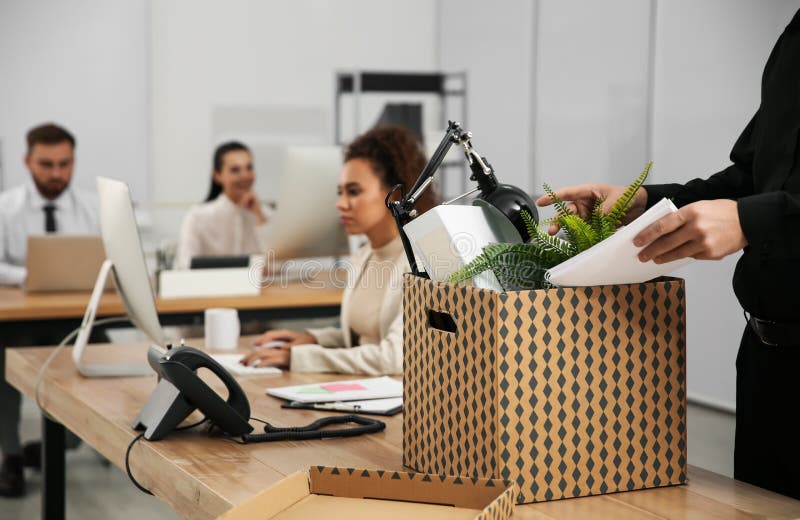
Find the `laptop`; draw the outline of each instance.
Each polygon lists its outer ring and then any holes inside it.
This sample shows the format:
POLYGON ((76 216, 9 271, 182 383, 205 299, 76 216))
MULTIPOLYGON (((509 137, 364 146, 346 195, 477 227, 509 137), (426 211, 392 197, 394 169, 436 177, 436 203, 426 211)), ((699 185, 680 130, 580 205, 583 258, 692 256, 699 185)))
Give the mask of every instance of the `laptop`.
MULTIPOLYGON (((101 266, 106 257, 102 240, 99 235, 44 235, 40 236, 29 236, 27 244, 27 277, 25 285, 26 292, 77 291, 91 291, 95 284, 101 266)), ((109 277, 105 287, 106 291, 113 288, 113 277, 109 277)))

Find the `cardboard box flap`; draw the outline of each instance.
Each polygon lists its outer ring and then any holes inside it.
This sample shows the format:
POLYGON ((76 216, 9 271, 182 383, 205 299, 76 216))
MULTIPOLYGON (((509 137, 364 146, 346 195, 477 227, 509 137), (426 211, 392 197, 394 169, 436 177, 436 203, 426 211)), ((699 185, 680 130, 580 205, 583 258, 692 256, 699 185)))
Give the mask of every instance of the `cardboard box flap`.
POLYGON ((510 520, 514 513, 517 486, 504 480, 450 477, 402 472, 316 466, 305 472, 295 473, 218 517, 223 520, 302 520, 324 516, 330 520, 364 518, 389 520, 421 517, 442 520, 510 520))
POLYGON ((512 483, 499 479, 485 479, 432 475, 395 471, 315 466, 309 470, 311 493, 344 497, 417 502, 422 503, 435 504, 482 510, 493 504, 497 500, 510 496, 512 503, 515 499, 515 488, 512 483))
POLYGON ((252 519, 268 519, 291 507, 309 495, 309 483, 307 473, 302 471, 295 473, 267 488, 248 500, 236 506, 219 517, 218 520, 252 519))

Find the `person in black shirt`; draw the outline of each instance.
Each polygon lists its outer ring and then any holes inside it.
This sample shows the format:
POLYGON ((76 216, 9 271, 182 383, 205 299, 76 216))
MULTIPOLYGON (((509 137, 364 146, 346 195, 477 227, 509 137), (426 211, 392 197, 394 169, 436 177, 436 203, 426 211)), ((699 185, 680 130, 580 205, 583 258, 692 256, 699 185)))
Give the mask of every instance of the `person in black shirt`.
MULTIPOLYGON (((762 78, 760 106, 733 147, 730 166, 707 179, 696 179, 684 184, 648 185, 638 191, 627 219, 631 220, 664 197, 671 198, 680 209, 641 232, 633 241, 636 246, 648 245, 639 253, 640 260, 663 263, 682 258, 715 259, 743 250, 733 276, 733 289, 748 318, 737 357, 736 428, 734 475, 737 479, 800 499, 800 440, 796 406, 800 392, 800 322, 800 9, 781 35, 769 57, 762 78)), ((626 187, 603 184, 588 184, 557 190, 556 195, 571 202, 580 214, 588 214, 597 198, 603 198, 606 210, 618 199, 626 187)), ((536 202, 541 206, 553 203, 546 195, 536 202)))

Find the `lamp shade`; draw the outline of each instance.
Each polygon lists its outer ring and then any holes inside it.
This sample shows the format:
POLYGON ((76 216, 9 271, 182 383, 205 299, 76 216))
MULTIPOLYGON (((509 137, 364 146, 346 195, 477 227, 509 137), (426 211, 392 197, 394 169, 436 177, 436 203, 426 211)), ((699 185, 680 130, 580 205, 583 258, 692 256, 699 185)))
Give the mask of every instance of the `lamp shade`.
POLYGON ((535 204, 530 196, 518 187, 506 184, 498 184, 496 188, 489 193, 481 193, 476 199, 475 204, 482 205, 479 201, 483 201, 491 205, 501 212, 509 220, 519 233, 525 243, 531 238, 524 220, 521 215, 522 210, 526 210, 537 224, 539 220, 538 213, 535 204))

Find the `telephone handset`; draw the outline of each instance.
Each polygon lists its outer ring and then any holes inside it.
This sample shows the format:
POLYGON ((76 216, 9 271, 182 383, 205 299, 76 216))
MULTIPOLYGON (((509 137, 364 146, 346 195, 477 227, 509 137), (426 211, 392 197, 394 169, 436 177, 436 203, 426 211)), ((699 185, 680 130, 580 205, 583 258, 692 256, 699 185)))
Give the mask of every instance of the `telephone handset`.
POLYGON ((145 430, 144 438, 153 441, 161 439, 173 430, 195 410, 199 410, 213 426, 230 436, 240 436, 252 432, 253 428, 249 423, 250 415, 250 407, 246 396, 239 384, 229 372, 205 352, 188 346, 173 347, 166 350, 153 346, 148 353, 148 362, 159 377, 158 385, 132 425, 135 430, 145 430), (200 368, 210 369, 224 384, 228 392, 228 397, 225 401, 199 377, 196 372, 200 368))

